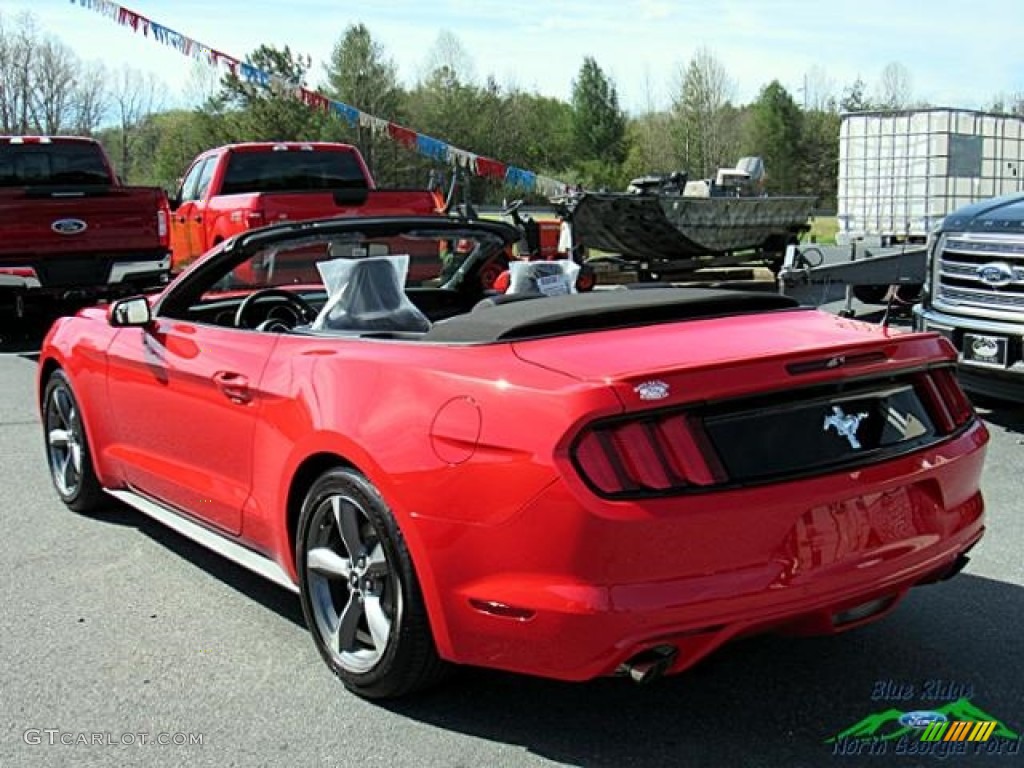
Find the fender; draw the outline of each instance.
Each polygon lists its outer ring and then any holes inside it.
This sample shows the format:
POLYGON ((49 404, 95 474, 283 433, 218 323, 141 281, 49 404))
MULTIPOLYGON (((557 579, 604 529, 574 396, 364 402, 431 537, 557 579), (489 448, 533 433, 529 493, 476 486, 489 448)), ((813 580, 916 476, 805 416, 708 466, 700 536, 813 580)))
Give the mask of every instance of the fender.
POLYGON ((102 486, 112 488, 123 487, 123 470, 119 463, 110 457, 106 449, 111 440, 110 422, 103 416, 110 413, 107 383, 108 365, 107 350, 117 331, 107 324, 105 313, 102 308, 92 308, 81 311, 80 316, 95 320, 90 329, 96 328, 96 333, 82 333, 79 326, 74 333, 67 330, 70 318, 61 318, 56 321, 44 341, 37 370, 37 399, 41 420, 43 416, 42 397, 50 371, 60 368, 67 376, 79 405, 80 415, 92 457, 95 472, 102 486))

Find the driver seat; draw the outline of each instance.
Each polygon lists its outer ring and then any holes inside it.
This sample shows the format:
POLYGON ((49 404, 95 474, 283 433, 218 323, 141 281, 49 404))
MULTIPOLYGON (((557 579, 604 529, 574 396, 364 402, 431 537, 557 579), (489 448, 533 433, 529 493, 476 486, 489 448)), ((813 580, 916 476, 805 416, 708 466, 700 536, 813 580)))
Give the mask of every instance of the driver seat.
POLYGON ((339 299, 328 312, 324 324, 325 328, 333 330, 402 332, 427 332, 430 328, 430 322, 405 296, 398 273, 388 259, 369 257, 356 262, 339 299))

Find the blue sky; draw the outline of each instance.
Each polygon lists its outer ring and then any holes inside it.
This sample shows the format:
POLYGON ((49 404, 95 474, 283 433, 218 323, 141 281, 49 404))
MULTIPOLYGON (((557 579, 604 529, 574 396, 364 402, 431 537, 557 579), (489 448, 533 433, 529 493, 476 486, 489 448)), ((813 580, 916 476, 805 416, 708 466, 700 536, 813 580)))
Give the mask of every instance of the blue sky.
MULTIPOLYGON (((470 57, 478 79, 494 74, 498 82, 566 99, 584 56, 592 55, 616 84, 622 105, 633 112, 668 105, 676 74, 700 46, 706 47, 721 61, 735 82, 735 101, 748 103, 769 80, 779 79, 800 103, 804 84, 830 83, 837 95, 859 75, 873 88, 887 62, 900 62, 910 74, 913 97, 939 106, 984 108, 998 95, 1024 91, 1024 3, 1019 0, 978 0, 974 2, 870 0, 836 3, 825 0, 575 0, 539 2, 535 0, 383 0, 374 3, 339 0, 296 0, 235 2, 231 0, 133 0, 121 4, 204 44, 239 58, 262 43, 289 47, 313 57, 312 86, 322 78, 323 64, 348 24, 362 22, 395 61, 405 84, 415 83, 441 30, 454 34, 470 57)), ((44 29, 61 39, 85 60, 101 60, 114 69, 125 65, 157 73, 175 94, 183 93, 193 63, 180 54, 68 0, 2 0, 0 14, 9 23, 18 13, 29 10, 44 29)))

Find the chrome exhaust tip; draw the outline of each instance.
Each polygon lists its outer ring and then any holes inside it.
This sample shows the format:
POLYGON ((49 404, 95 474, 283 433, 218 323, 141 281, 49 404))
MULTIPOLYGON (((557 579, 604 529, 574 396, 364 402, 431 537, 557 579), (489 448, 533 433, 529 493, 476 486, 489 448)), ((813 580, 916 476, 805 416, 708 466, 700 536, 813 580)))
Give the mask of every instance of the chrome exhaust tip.
POLYGON ((641 653, 620 665, 616 671, 618 675, 627 676, 637 684, 644 684, 649 683, 663 676, 673 663, 678 653, 677 648, 670 646, 658 646, 641 653))

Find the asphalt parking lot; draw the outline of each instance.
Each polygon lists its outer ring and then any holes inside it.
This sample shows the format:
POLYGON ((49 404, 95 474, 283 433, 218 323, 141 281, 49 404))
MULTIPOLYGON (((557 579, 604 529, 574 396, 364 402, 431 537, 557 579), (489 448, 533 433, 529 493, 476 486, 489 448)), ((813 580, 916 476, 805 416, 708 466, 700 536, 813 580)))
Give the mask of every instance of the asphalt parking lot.
POLYGON ((326 670, 308 636, 296 597, 209 553, 113 501, 105 513, 91 520, 66 511, 50 488, 33 394, 38 328, 0 327, 0 484, 4 494, 0 556, 5 565, 0 653, 0 766, 410 766, 649 766, 1020 765, 1022 755, 926 756, 842 756, 824 741, 866 717, 891 707, 933 709, 945 699, 924 700, 925 691, 953 698, 960 695, 1020 733, 1024 728, 1024 513, 1024 407, 981 407, 992 437, 983 486, 988 505, 988 533, 964 573, 952 581, 915 590, 892 616, 868 627, 831 638, 759 637, 736 642, 690 672, 643 687, 620 680, 565 684, 479 670, 463 670, 444 688, 410 701, 381 707, 350 695, 326 670))

